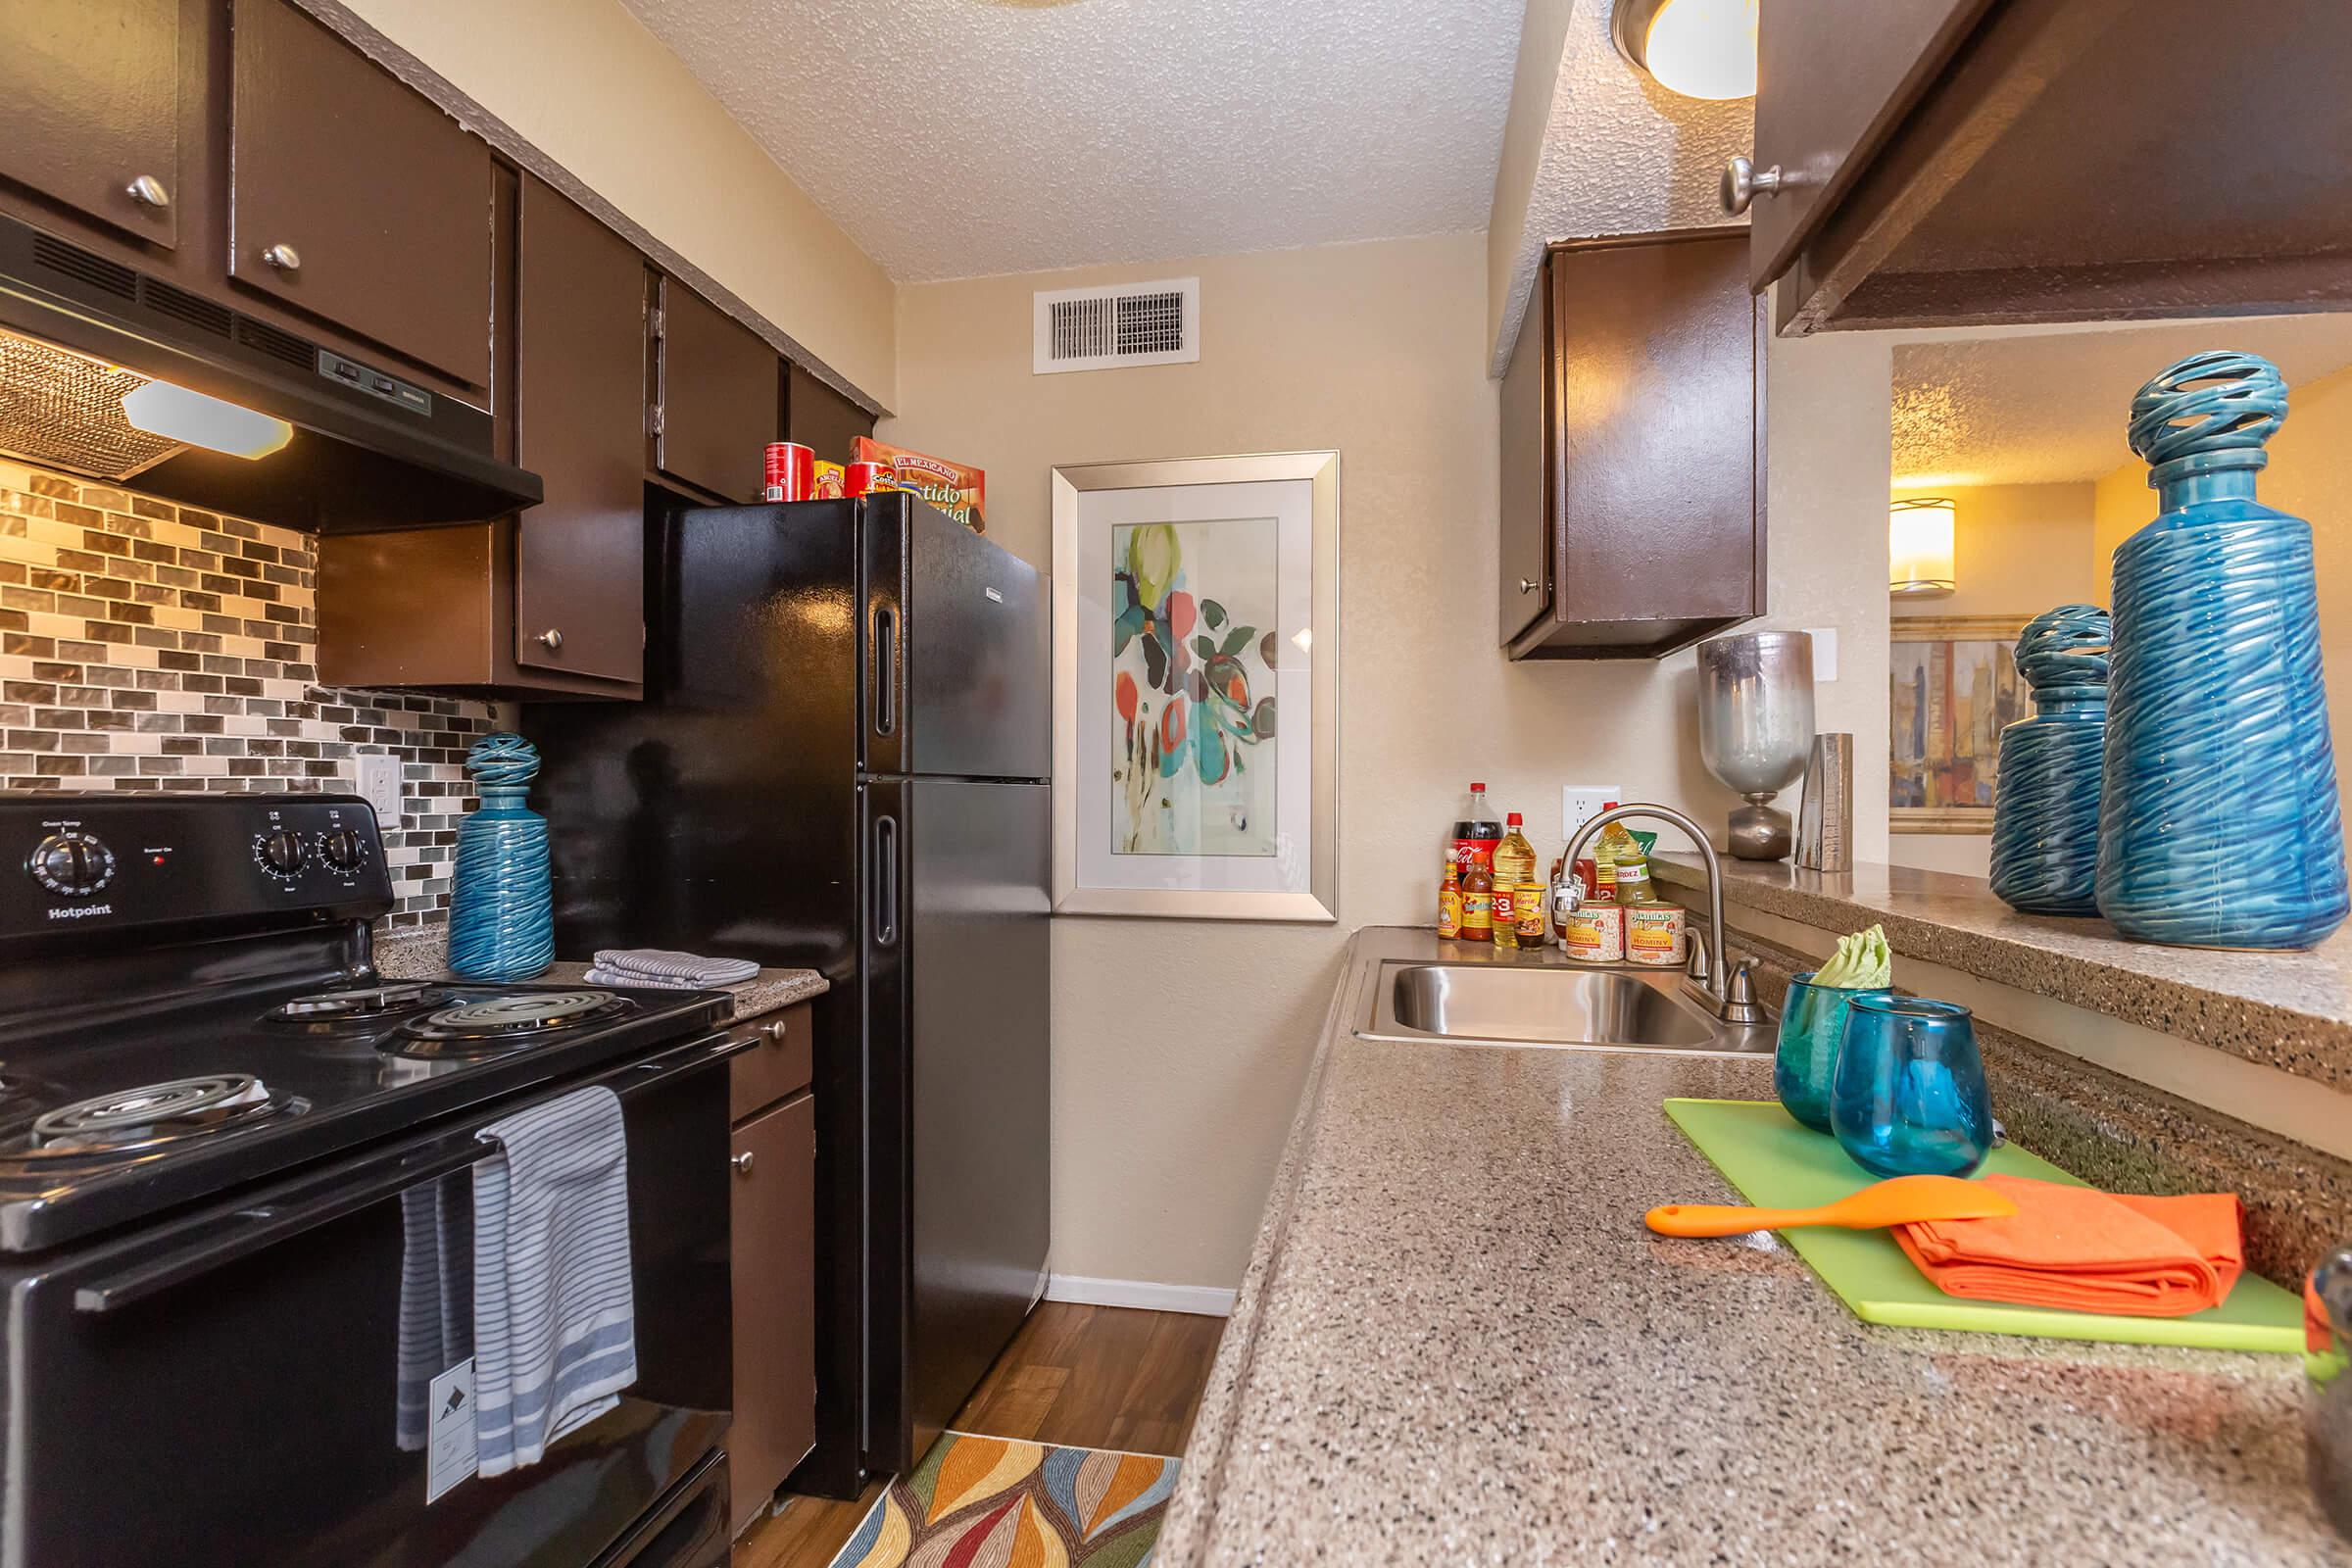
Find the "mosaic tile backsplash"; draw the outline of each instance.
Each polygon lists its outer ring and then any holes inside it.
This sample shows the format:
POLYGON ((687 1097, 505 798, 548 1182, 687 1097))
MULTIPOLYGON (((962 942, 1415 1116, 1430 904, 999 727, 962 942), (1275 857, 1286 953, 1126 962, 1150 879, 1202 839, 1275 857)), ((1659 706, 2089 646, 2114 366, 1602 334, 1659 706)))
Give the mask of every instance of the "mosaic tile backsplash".
POLYGON ((382 825, 399 906, 392 924, 418 926, 445 915, 458 821, 473 801, 461 764, 467 746, 494 727, 489 705, 403 693, 339 690, 316 685, 315 544, 309 535, 183 507, 0 460, 0 787, 10 791, 290 792, 356 791, 358 755, 389 752, 403 759, 404 815, 382 825))

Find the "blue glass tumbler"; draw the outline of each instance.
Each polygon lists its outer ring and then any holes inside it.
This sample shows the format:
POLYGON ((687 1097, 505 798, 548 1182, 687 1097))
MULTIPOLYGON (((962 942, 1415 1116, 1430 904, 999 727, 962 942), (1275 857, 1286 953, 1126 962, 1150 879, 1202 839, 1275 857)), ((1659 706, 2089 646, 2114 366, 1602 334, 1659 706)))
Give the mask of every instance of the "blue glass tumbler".
POLYGON ((1917 1174, 1970 1175, 1984 1163, 1995 1143, 1995 1124, 1970 1008, 1948 1002, 1884 995, 1859 998, 1851 1004, 1833 1078, 1831 1125, 1841 1148, 1854 1161, 1881 1178, 1917 1174))
POLYGON ((1832 1133, 1831 1102, 1834 1073, 1851 1004, 1858 998, 1891 996, 1884 989, 1823 987, 1812 984, 1813 971, 1793 977, 1782 1012, 1774 1072, 1775 1092, 1791 1118, 1823 1135, 1832 1133))

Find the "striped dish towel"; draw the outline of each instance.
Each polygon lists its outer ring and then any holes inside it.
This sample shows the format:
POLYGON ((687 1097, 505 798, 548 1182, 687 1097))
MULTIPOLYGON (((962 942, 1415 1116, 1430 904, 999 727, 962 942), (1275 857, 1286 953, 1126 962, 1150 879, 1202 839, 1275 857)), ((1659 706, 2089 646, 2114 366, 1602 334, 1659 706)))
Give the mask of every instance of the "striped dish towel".
POLYGON ((462 1172, 402 1191, 403 1257, 396 1344, 396 1446, 404 1451, 422 1451, 429 1437, 429 1392, 431 1381, 471 1353, 473 1302, 469 1294, 473 1216, 466 1204, 466 1185, 462 1172))
POLYGON ((539 1461, 549 1444, 617 1405, 617 1394, 636 1379, 625 1135, 618 1098, 609 1089, 591 1086, 495 1122, 477 1134, 498 1147, 474 1166, 474 1302, 477 1474, 490 1477, 539 1461))
POLYGON ((594 956, 593 980, 601 970, 606 983, 664 985, 686 988, 717 987, 750 980, 758 974, 760 965, 752 960, 706 957, 677 951, 644 949, 640 950, 598 950, 594 956))

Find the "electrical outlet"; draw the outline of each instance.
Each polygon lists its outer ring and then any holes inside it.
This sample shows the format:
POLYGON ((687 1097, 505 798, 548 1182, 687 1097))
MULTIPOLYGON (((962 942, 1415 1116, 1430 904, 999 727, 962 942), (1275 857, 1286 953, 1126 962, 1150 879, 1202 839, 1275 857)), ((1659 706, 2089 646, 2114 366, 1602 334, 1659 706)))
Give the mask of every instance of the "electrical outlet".
POLYGON ((1562 841, 1564 845, 1587 822, 1601 812, 1612 802, 1622 803, 1623 798, 1616 784, 1603 785, 1568 785, 1562 787, 1562 841))
POLYGON ((357 758, 358 791, 375 811, 380 831, 396 831, 402 826, 403 799, 400 758, 386 754, 363 754, 357 758))

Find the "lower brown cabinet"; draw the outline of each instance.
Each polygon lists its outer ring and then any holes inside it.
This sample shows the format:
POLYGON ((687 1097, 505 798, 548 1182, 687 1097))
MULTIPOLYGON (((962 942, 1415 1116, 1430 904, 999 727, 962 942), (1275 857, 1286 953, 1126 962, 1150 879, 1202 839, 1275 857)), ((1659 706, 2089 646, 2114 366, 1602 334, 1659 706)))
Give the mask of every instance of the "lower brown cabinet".
POLYGON ((762 1095, 797 1064, 799 1085, 808 1083, 808 1006, 805 1003, 745 1026, 759 1032, 761 1042, 733 1061, 736 1118, 732 1140, 732 1282, 734 1402, 728 1448, 734 1535, 762 1515, 783 1480, 813 1446, 815 1434, 814 1256, 814 1097, 804 1088, 745 1115, 741 1107, 746 1095, 762 1095))

